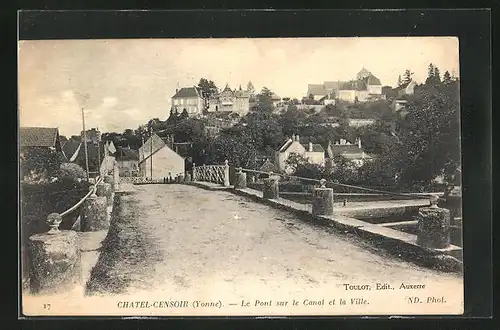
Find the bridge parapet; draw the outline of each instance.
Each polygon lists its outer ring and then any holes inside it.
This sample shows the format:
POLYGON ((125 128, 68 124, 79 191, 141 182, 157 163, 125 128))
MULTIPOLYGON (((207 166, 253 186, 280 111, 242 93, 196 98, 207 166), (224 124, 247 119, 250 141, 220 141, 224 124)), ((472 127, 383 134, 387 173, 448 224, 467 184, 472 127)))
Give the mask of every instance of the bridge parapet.
POLYGON ((100 167, 100 176, 93 180, 88 193, 74 205, 62 213, 52 213, 47 216, 46 222, 50 229, 46 232, 29 236, 28 247, 30 263, 29 272, 29 289, 32 294, 49 294, 65 292, 83 284, 83 272, 81 240, 76 231, 96 231, 105 232, 109 226, 110 211, 113 205, 114 194, 119 180, 117 165, 113 157, 106 157, 100 167), (71 230, 60 230, 59 226, 65 217, 79 211, 79 215, 71 230))
MULTIPOLYGON (((441 193, 402 193, 345 184, 337 182, 300 177, 281 173, 266 172, 239 167, 235 168, 236 172, 234 176, 234 188, 239 191, 246 190, 249 181, 251 185, 255 176, 264 177, 262 188, 262 200, 279 200, 282 193, 285 197, 287 192, 280 192, 280 182, 284 179, 299 181, 308 187, 306 194, 311 198, 310 203, 312 207, 310 212, 314 216, 330 216, 334 214, 334 202, 338 201, 342 202, 340 206, 346 207, 348 196, 368 194, 371 199, 375 196, 386 196, 390 199, 410 199, 410 203, 422 199, 423 206, 427 202, 430 207, 421 207, 418 219, 418 237, 417 244, 423 248, 440 249, 450 247, 449 211, 437 208, 436 202, 441 193), (335 187, 342 187, 361 191, 363 193, 335 193, 335 187), (246 174, 251 174, 249 178, 246 174), (437 226, 441 229, 436 230, 437 226)), ((193 168, 193 181, 203 181, 216 183, 226 186, 228 185, 229 171, 228 161, 223 165, 205 165, 193 168)), ((381 214, 379 212, 371 212, 367 213, 381 214)), ((409 224, 417 221, 408 221, 409 224)), ((408 209, 413 208, 408 205, 408 209)))

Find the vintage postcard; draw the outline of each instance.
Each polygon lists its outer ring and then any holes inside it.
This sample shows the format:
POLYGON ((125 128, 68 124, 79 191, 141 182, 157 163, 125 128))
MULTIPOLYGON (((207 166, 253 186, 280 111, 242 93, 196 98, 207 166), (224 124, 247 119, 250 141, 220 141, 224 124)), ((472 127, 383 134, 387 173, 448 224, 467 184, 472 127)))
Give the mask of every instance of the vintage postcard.
POLYGON ((19 217, 22 315, 26 316, 223 316, 462 315, 464 308, 464 290, 462 248, 459 40, 453 37, 377 37, 363 38, 132 39, 22 40, 18 43, 19 145, 21 212, 19 217))

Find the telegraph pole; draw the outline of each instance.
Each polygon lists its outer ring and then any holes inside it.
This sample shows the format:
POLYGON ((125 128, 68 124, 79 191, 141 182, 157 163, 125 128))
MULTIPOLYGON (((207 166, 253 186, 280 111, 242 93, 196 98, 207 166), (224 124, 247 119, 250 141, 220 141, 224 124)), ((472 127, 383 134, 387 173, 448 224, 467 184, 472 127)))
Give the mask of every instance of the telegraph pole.
POLYGON ((87 144, 86 133, 85 122, 84 113, 84 109, 82 106, 82 116, 83 134, 83 139, 85 155, 86 172, 87 182, 89 181, 89 172, 88 155, 87 144))
POLYGON ((152 133, 153 131, 151 126, 150 131, 150 162, 151 176, 151 180, 153 180, 153 148, 152 133))
POLYGON ((100 153, 101 139, 99 128, 97 126, 97 135, 98 133, 97 140, 98 158, 98 169, 97 169, 100 176, 101 162, 101 157, 100 153))

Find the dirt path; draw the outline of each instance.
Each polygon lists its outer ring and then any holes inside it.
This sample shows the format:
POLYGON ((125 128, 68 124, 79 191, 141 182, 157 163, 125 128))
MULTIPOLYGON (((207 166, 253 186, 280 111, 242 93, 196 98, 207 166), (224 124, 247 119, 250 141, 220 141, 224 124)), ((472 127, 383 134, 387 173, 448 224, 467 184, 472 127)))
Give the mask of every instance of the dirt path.
POLYGON ((345 283, 376 283, 385 279, 395 283, 427 283, 462 290, 462 279, 452 274, 440 273, 389 257, 382 252, 366 246, 354 237, 343 236, 301 221, 292 214, 259 204, 224 191, 209 191, 185 185, 145 185, 136 187, 137 193, 123 197, 122 202, 114 211, 120 216, 114 219, 88 286, 88 293, 129 293, 144 291, 184 292, 200 295, 200 289, 208 295, 208 290, 223 292, 241 297, 250 292, 286 290, 289 294, 300 293, 306 290, 322 290, 335 284, 337 288, 345 283))

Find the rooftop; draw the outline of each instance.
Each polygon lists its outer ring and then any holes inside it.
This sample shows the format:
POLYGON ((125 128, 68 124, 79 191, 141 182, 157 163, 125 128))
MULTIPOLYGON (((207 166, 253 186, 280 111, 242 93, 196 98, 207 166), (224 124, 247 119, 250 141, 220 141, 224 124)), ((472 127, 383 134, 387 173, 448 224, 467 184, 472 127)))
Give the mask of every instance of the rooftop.
POLYGON ((65 156, 69 161, 71 158, 79 148, 81 142, 79 141, 72 140, 68 140, 62 147, 63 152, 65 156))
POLYGON ((201 97, 201 95, 197 87, 193 86, 194 87, 184 87, 178 90, 172 98, 176 98, 195 97, 201 97))
MULTIPOLYGON (((319 144, 312 144, 312 152, 324 152, 324 151, 323 147, 319 144)), ((309 145, 307 144, 302 144, 303 147, 308 151, 309 151, 309 145)))
POLYGON ((139 155, 138 150, 136 150, 128 148, 119 148, 116 154, 116 160, 119 161, 125 161, 134 160, 138 161, 139 159, 139 155))
POLYGON ((21 127, 19 132, 20 142, 20 147, 55 147, 57 139, 58 133, 58 128, 40 127, 21 127))
POLYGON ((325 89, 325 86, 322 84, 309 84, 308 86, 308 90, 307 95, 324 95, 328 94, 325 89))

